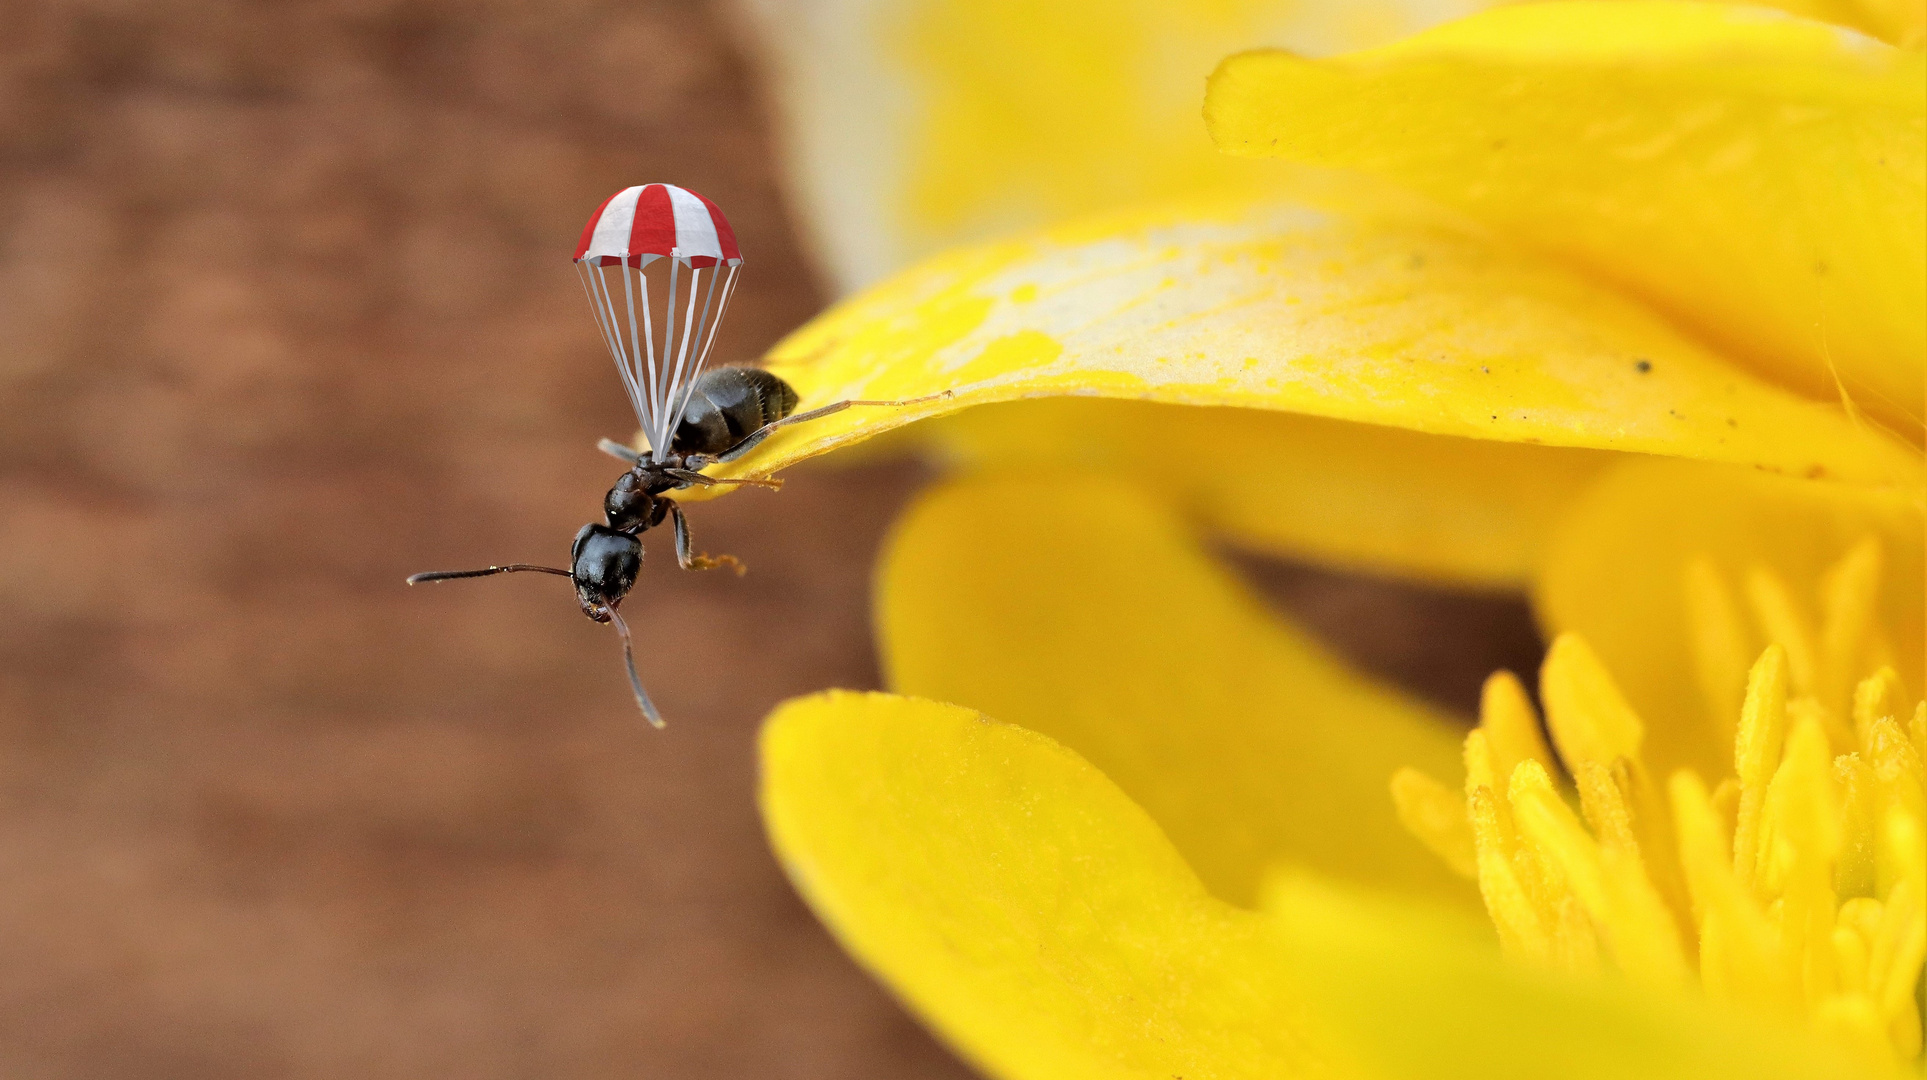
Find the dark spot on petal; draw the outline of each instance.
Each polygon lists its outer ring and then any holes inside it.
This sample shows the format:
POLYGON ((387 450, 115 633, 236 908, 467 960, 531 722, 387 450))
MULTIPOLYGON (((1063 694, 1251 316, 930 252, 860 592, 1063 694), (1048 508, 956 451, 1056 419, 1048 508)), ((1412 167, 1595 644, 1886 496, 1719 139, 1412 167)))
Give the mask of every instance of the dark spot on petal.
POLYGON ((1649 373, 1652 369, 1652 365, 1650 361, 1645 359, 1638 359, 1634 366, 1636 371, 1642 374, 1649 373))

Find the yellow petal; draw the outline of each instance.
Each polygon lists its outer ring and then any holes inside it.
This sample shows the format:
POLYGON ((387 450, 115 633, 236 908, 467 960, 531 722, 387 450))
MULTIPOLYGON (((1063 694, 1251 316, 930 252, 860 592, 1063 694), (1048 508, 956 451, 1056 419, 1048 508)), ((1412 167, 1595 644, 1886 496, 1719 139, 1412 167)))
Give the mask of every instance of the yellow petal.
POLYGON ((1299 1013, 1276 958, 1265 951, 1260 917, 1212 899, 1150 818, 1086 761, 1049 739, 955 706, 885 695, 835 692, 791 701, 773 715, 762 733, 762 810, 772 844, 798 890, 845 947, 966 1057, 992 1076, 1042 1080, 1169 1077, 1267 1078, 1299 1075, 1310 1058, 1299 1013))
POLYGON ((1351 672, 1263 605, 1199 549, 1166 507, 1129 485, 1061 476, 1007 476, 954 482, 929 493, 904 516, 879 563, 876 617, 888 684, 901 692, 963 704, 1057 739, 1088 759, 1154 818, 1217 896, 1248 904, 1266 867, 1286 859, 1356 880, 1427 890, 1473 903, 1472 891, 1399 826, 1386 786, 1396 769, 1409 765, 1435 776, 1455 775, 1456 734, 1449 719, 1351 672))
POLYGON ((1205 78, 1224 54, 1263 42, 1318 55, 1365 47, 1484 6, 1477 0, 1349 0, 1343 4, 1271 0, 904 0, 894 3, 763 0, 742 5, 766 55, 789 185, 806 233, 840 291, 849 291, 943 248, 1097 211, 1218 185, 1248 183, 1264 171, 1215 152, 1198 114, 1205 78))
MULTIPOLYGON (((1534 598, 1542 619, 1554 631, 1577 631, 1593 646, 1646 726, 1643 754, 1657 776, 1687 765, 1706 777, 1729 772, 1731 719, 1710 717, 1700 685, 1687 600, 1695 562, 1703 558, 1734 590, 1753 567, 1767 568, 1810 605, 1825 572, 1870 535, 1879 541, 1885 558, 1874 623, 1887 635, 1903 683, 1921 686, 1923 651, 1923 527, 1917 493, 1869 491, 1769 477, 1753 471, 1679 462, 1633 460, 1615 466, 1580 497, 1555 532, 1534 598)), ((1755 656, 1768 642, 1755 630, 1745 652, 1755 656)))
POLYGON ((1310 1017, 1374 1076, 1527 1080, 1556 1077, 1566 1080, 1793 1080, 1843 1080, 1888 1075, 1801 1035, 1797 1028, 1727 1011, 1695 995, 1612 980, 1562 977, 1504 961, 1459 924, 1415 904, 1344 890, 1306 878, 1275 881, 1266 891, 1266 907, 1287 966, 1315 992, 1305 995, 1310 1017))
POLYGON ((922 444, 947 463, 981 468, 1060 460, 1111 472, 1161 492, 1210 530, 1247 549, 1370 573, 1415 577, 1477 588, 1519 588, 1528 581, 1541 556, 1546 535, 1566 503, 1611 456, 1599 452, 1427 435, 1396 429, 1251 409, 1196 408, 1141 402, 1058 397, 974 408, 919 427, 922 444), (1208 456, 1171 453, 1173 446, 1208 448, 1208 456))
MULTIPOLYGON (((1918 47, 1927 33, 1927 5, 1915 0, 1773 0, 1760 6, 1777 8, 1799 16, 1850 27, 1896 45, 1918 47)), ((1747 3, 1752 0, 1722 0, 1722 2, 1747 3)))
MULTIPOLYGON (((1735 461, 1783 472, 1877 483, 1915 481, 1921 464, 1899 443, 1745 374, 1635 306, 1548 266, 1449 231, 1369 214, 1238 203, 1171 207, 941 256, 827 312, 777 345, 769 366, 797 387, 805 409, 845 398, 896 399, 949 391, 951 398, 900 409, 861 407, 780 432, 736 465, 739 474, 765 474, 807 456, 944 410, 1021 398, 1075 395, 1245 407, 1350 420, 1436 434, 1735 461)), ((1166 446, 1188 460, 1208 459, 1210 448, 1166 446)))
POLYGON ((1474 214, 1525 245, 1576 263, 1634 292, 1790 386, 1826 399, 1847 391, 1869 412, 1918 436, 1927 330, 1927 58, 1821 24, 1754 9, 1665 2, 1531 4, 1499 8, 1376 50, 1316 63, 1273 51, 1232 57, 1213 77, 1205 114, 1217 143, 1230 152, 1366 170, 1474 214))

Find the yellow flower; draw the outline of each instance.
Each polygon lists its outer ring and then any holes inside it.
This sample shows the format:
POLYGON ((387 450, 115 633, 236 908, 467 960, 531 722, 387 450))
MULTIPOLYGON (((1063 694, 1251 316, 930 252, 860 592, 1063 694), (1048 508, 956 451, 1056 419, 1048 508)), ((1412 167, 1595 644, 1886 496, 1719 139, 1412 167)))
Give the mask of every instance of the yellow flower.
MULTIPOLYGON (((1475 809, 1491 811, 1494 776, 1511 775, 1502 820, 1473 834, 1456 792, 1404 776, 1396 812, 1385 782, 1401 765, 1449 776, 1457 728, 1434 712, 1344 670, 1301 633, 1278 621, 1205 554, 1167 507, 1127 484, 1048 473, 958 480, 926 496, 897 528, 879 569, 877 619, 889 682, 910 697, 832 692, 779 709, 763 735, 763 808, 773 844, 799 889, 843 943, 971 1061, 995 1077, 1267 1077, 1303 1075, 1877 1077, 1893 1068, 1882 1025, 1906 1026, 1923 945, 1918 747, 1894 731, 1920 714, 1879 680, 1859 697, 1863 758, 1831 762, 1806 705, 1789 706, 1778 645, 1762 664, 1743 725, 1740 782, 1709 798, 1688 773, 1673 781, 1680 852, 1646 804, 1669 780, 1642 772, 1638 719, 1578 639, 1564 639, 1547 664, 1545 689, 1556 745, 1577 770, 1589 833, 1552 790, 1550 760, 1516 684, 1495 680, 1481 730, 1468 741, 1475 809), (1478 903, 1453 873, 1498 859, 1531 882, 1484 889, 1509 949, 1541 962, 1503 964, 1452 909, 1478 903), (1736 877, 1715 806, 1735 807, 1758 875, 1736 877), (1443 861, 1401 836, 1400 815, 1416 821, 1443 861), (1684 868, 1692 906, 1669 894, 1673 866, 1684 868), (1530 918, 1544 943, 1520 948, 1514 926, 1530 918), (1823 982, 1802 982, 1813 957, 1825 956, 1823 982), (1626 976, 1585 976, 1602 956, 1626 976), (1709 995, 1690 989, 1694 969, 1705 971, 1709 995), (1772 725, 1793 716, 1781 751, 1772 725), (1850 777, 1829 797, 1830 768, 1850 777), (1831 848, 1809 846, 1830 827, 1831 848)), ((1876 588, 1856 551, 1846 564, 1855 589, 1876 588)))
MULTIPOLYGON (((1223 63, 1204 108, 1219 147, 1284 162, 1207 161, 1179 132, 1166 60, 1258 25, 1260 7, 1225 3, 1201 29, 1148 0, 1128 7, 1054 5, 1037 36, 1005 5, 922 4, 884 37, 939 74, 921 97, 886 96, 830 49, 801 105, 849 92, 942 124, 802 134, 806 203, 866 210, 818 216, 840 279, 858 283, 950 240, 1100 208, 1106 215, 940 254, 847 301, 780 344, 769 361, 813 403, 955 392, 940 406, 851 412, 780 435, 738 467, 756 475, 948 410, 922 437, 984 475, 933 492, 902 523, 878 574, 878 631, 894 696, 835 694, 791 703, 767 727, 763 803, 773 842, 802 892, 844 943, 977 1064, 1012 1077, 1366 1075, 1879 1076, 1908 1045, 1892 989, 1919 968, 1905 871, 1822 901, 1804 840, 1775 872, 1719 893, 1720 825, 1681 774, 1718 779, 1770 709, 1747 692, 1748 666, 1770 645, 1811 714, 1850 718, 1861 677, 1892 664, 1899 688, 1923 685, 1922 371, 1927 355, 1927 67, 1920 53, 1773 11, 1680 3, 1557 3, 1506 8, 1325 62, 1256 52, 1223 63), (1471 804, 1443 783, 1459 754, 1451 720, 1351 673, 1264 610, 1197 548, 1194 527, 1250 548, 1461 585, 1528 590, 1551 629, 1576 631, 1547 673, 1551 712, 1571 717, 1582 803, 1632 810, 1579 827, 1510 698, 1508 753, 1471 804), (1824 908, 1832 957, 1789 991, 1759 970, 1822 955, 1817 931, 1793 944, 1740 937, 1793 911, 1816 928, 1824 908), (1483 896, 1518 964, 1500 962, 1469 922, 1483 896), (902 184, 836 186, 846 159, 902 184), (1511 899, 1483 873, 1497 851, 1521 882, 1511 899), (1589 942, 1623 977, 1587 977, 1589 942), (1812 1023, 1781 1023, 1768 997, 1812 1023)), ((1875 752, 1841 730, 1744 763, 1734 791, 1791 768, 1771 818, 1783 839, 1860 811, 1812 778, 1834 751, 1875 752)), ((1853 7, 1860 25, 1909 41, 1912 8, 1853 7)), ((1892 847, 1908 826, 1857 817, 1834 831, 1892 847)))
MULTIPOLYGON (((782 433, 736 467, 759 475, 945 411, 959 414, 917 428, 924 444, 965 466, 1051 460, 1131 477, 1241 548, 1478 589, 1529 589, 1548 627, 1586 633, 1652 724, 1655 767, 1717 767, 1721 718, 1706 708, 1688 646, 1683 579, 1696 556, 1804 581, 1860 535, 1882 535, 1898 597, 1919 596, 1920 433, 1927 326, 1927 67, 1922 53, 1766 9, 1678 3, 1554 3, 1503 7, 1366 51, 1316 63, 1261 51, 1225 61, 1203 106, 1222 147, 1294 158, 1260 163, 1210 153, 1195 111, 1213 52, 1268 39, 1316 52, 1409 30, 1429 5, 1127 4, 924 2, 901 8, 812 4, 782 8, 783 87, 801 193, 842 281, 861 281, 955 237, 1193 190, 1193 195, 940 254, 841 304, 780 343, 767 359, 813 403, 955 392, 949 400, 900 410, 857 409, 782 433), (1779 484, 1755 472, 1829 481, 1779 484)), ((1918 34, 1913 6, 1850 1, 1815 11, 1902 41, 1918 34)), ((1884 614, 1902 678, 1919 685, 1923 634, 1918 604, 1889 598, 1884 614)), ((1723 676, 1735 696, 1745 657, 1723 676)))

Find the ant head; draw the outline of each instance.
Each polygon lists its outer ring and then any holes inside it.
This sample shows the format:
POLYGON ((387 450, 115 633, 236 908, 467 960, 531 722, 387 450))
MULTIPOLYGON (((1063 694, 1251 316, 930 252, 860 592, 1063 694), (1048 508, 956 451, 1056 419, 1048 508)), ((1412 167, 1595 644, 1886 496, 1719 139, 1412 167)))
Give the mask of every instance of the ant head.
POLYGON ((611 527, 591 524, 580 529, 572 546, 571 570, 532 564, 493 565, 483 569, 462 571, 432 571, 409 576, 408 584, 486 577, 504 573, 537 572, 571 578, 584 614, 598 623, 612 623, 622 639, 625 665, 635 700, 648 722, 659 729, 664 722, 644 690, 635 667, 632 636, 617 608, 636 580, 643 552, 637 537, 611 527))
POLYGON ((584 615, 599 623, 610 622, 616 607, 632 587, 639 572, 642 558, 642 545, 636 537, 607 526, 590 524, 579 531, 571 548, 571 576, 584 615))

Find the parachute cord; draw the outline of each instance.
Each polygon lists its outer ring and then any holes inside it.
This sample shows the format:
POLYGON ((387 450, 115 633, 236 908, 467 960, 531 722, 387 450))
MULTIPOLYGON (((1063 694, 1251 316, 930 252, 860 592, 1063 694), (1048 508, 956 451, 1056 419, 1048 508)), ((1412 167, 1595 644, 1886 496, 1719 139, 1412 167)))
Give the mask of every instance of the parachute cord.
POLYGON ((616 329, 613 307, 605 298, 600 298, 594 283, 602 277, 596 268, 577 262, 576 268, 598 328, 613 359, 639 422, 645 425, 645 407, 638 387, 635 382, 619 333, 616 329))
MULTIPOLYGON (((631 347, 629 353, 632 365, 640 361, 643 350, 637 323, 636 307, 634 291, 629 274, 629 269, 626 258, 619 265, 619 272, 623 280, 629 327, 631 347)), ((654 415, 645 418, 644 426, 649 427, 654 415)), ((641 277, 641 269, 637 267, 637 276, 641 277)), ((639 384, 640 378, 631 376, 639 384)))
MULTIPOLYGON (((719 282, 724 278, 719 265, 709 279, 709 286, 705 292, 702 313, 694 332, 694 350, 686 381, 679 375, 677 383, 681 390, 679 397, 671 400, 666 422, 673 429, 680 421, 693 394, 694 385, 702 373, 716 327, 720 321, 720 312, 716 311, 717 321, 712 322, 710 318, 715 305, 719 282)), ((694 297, 692 289, 692 306, 694 297)))
MULTIPOLYGON (((668 258, 669 266, 669 285, 665 310, 663 338, 663 347, 660 357, 660 368, 666 369, 676 342, 676 324, 675 320, 680 259, 672 253, 668 258)), ((651 445, 667 449, 665 440, 668 434, 663 430, 667 403, 666 396, 669 388, 658 385, 657 411, 652 418, 654 425, 650 432, 651 445)))

